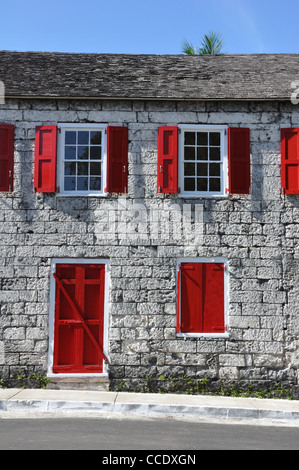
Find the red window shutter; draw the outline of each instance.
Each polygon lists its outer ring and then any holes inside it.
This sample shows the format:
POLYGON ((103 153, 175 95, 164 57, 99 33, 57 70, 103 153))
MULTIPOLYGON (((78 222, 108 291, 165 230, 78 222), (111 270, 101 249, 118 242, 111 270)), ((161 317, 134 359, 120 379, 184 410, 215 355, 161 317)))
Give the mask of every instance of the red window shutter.
POLYGON ((53 373, 98 373, 103 371, 103 360, 107 358, 103 352, 104 310, 104 297, 105 265, 73 264, 58 264, 54 275, 56 282, 55 305, 54 343, 53 366, 53 373))
POLYGON ((179 266, 177 272, 177 333, 179 333, 181 328, 181 286, 181 266, 179 266))
POLYGON ((158 153, 157 186, 157 191, 161 193, 178 193, 178 127, 173 127, 167 126, 165 127, 159 127, 158 132, 158 153))
POLYGON ((287 129, 281 129, 281 189, 287 194, 299 194, 299 128, 291 128, 287 129))
POLYGON ((107 192, 123 193, 127 193, 128 189, 128 127, 108 126, 107 131, 107 192))
POLYGON ((229 172, 229 192, 232 194, 249 194, 250 186, 250 128, 228 128, 228 150, 229 172))
POLYGON ((56 192, 56 170, 57 148, 57 126, 53 125, 51 126, 41 126, 36 128, 35 145, 34 181, 34 184, 36 192, 47 192, 51 193, 56 192))
POLYGON ((8 192, 13 191, 13 171, 14 149, 14 126, 12 125, 1 124, 0 127, 0 192, 8 192))
POLYGON ((180 324, 179 328, 182 333, 224 333, 226 329, 225 324, 224 292, 224 265, 221 263, 181 263, 180 288, 180 324))

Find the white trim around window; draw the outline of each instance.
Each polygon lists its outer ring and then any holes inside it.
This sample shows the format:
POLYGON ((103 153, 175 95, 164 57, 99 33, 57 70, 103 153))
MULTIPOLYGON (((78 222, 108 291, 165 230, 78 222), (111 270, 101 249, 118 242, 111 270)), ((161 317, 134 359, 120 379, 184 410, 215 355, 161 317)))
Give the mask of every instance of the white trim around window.
POLYGON ((58 123, 57 168, 57 185, 59 189, 59 195, 64 196, 107 196, 105 191, 107 175, 107 137, 106 132, 107 124, 94 124, 58 123))
POLYGON ((179 195, 183 197, 227 197, 228 191, 228 163, 227 140, 227 126, 221 125, 179 125, 180 132, 179 133, 178 181, 180 191, 179 195))

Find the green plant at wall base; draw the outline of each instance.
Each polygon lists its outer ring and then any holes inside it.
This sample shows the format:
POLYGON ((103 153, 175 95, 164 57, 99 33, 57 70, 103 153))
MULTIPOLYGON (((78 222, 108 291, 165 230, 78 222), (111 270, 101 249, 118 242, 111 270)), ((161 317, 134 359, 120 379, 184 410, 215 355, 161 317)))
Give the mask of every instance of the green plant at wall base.
POLYGON ((36 380, 39 384, 41 388, 45 389, 47 385, 50 381, 47 377, 40 376, 35 373, 33 373, 30 377, 30 379, 36 380))

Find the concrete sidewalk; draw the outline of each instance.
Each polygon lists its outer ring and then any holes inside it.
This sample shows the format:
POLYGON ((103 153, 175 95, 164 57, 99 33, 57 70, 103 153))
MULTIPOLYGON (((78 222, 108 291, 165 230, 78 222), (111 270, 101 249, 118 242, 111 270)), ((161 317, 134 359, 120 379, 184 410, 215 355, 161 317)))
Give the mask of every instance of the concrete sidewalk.
POLYGON ((299 401, 273 399, 239 398, 197 395, 154 394, 117 392, 70 390, 24 389, 0 389, 0 412, 3 418, 7 412, 18 415, 18 412, 24 412, 29 416, 33 411, 35 415, 41 413, 50 415, 55 412, 65 416, 66 412, 74 412, 78 415, 91 412, 104 414, 119 413, 128 413, 132 415, 155 416, 167 415, 200 419, 243 420, 257 420, 261 422, 270 421, 288 424, 299 428, 299 401))

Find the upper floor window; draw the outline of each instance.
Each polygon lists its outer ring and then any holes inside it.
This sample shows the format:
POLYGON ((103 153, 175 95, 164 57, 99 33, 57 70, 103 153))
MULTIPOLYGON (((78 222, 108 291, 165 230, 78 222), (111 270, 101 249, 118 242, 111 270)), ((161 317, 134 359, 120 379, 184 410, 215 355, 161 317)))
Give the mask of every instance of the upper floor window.
POLYGON ((158 157, 157 180, 157 192, 162 193, 177 193, 187 197, 222 197, 228 194, 250 194, 250 128, 231 128, 224 125, 181 125, 179 126, 161 126, 158 130, 158 157))
POLYGON ((35 141, 34 186, 36 192, 53 193, 57 192, 65 196, 100 196, 109 193, 128 193, 128 128, 121 126, 107 126, 103 124, 62 124, 60 125, 45 125, 37 127, 35 141))
POLYGON ((223 196, 228 188, 227 153, 225 152, 226 144, 226 129, 217 127, 205 128, 207 127, 198 127, 192 128, 182 128, 179 137, 179 166, 178 171, 179 185, 182 195, 195 196, 223 196))
POLYGON ((61 194, 94 195, 103 194, 106 186, 106 164, 107 158, 105 126, 81 127, 76 126, 70 127, 61 126, 61 131, 58 137, 58 184, 61 194))

